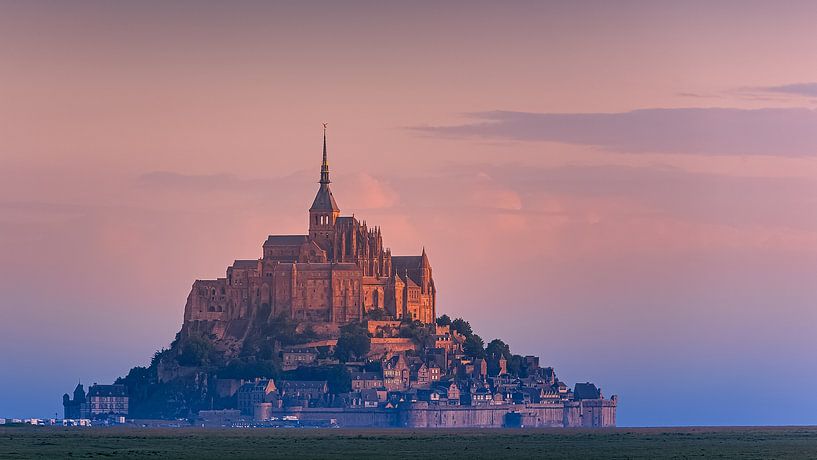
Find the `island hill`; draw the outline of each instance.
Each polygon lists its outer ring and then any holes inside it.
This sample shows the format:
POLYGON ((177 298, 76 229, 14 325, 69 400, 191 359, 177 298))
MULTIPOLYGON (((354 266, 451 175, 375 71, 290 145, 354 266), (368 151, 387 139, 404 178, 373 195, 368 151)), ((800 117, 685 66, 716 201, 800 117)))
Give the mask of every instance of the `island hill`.
POLYGON ((332 421, 341 426, 484 427, 521 426, 598 427, 615 426, 616 396, 607 400, 593 383, 578 383, 572 388, 558 379, 553 368, 540 365, 539 357, 514 355, 507 344, 497 338, 486 344, 465 319, 437 316, 435 283, 426 249, 418 255, 397 256, 384 246, 381 230, 353 217, 342 216, 331 190, 324 129, 323 154, 318 191, 309 210, 309 234, 268 237, 260 259, 234 261, 223 278, 195 281, 186 303, 183 326, 170 347, 157 352, 148 367, 135 367, 114 385, 91 389, 121 395, 115 411, 106 406, 89 411, 77 390, 73 401, 65 394, 66 418, 85 407, 84 415, 103 416, 126 411, 129 418, 189 418, 206 425, 228 425, 275 420, 332 421))

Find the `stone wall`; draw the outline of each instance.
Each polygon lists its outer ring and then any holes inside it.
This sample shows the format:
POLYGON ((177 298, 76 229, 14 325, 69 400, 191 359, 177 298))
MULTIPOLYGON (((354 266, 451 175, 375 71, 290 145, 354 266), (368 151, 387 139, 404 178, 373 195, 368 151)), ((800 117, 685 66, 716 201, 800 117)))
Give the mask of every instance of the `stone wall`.
POLYGON ((397 353, 409 350, 415 350, 417 347, 415 343, 409 338, 379 338, 373 337, 371 340, 371 346, 369 356, 374 357, 378 357, 390 353, 397 353))
POLYGON ((392 409, 370 408, 299 408, 290 408, 284 411, 273 411, 272 415, 276 417, 281 417, 289 415, 298 417, 299 420, 308 421, 316 421, 333 419, 337 420, 338 425, 342 427, 392 427, 397 426, 397 411, 392 409))
POLYGON ((292 408, 272 413, 276 416, 295 415, 301 420, 322 420, 335 419, 340 427, 397 427, 420 428, 487 428, 520 427, 615 427, 616 400, 586 400, 577 402, 517 405, 459 406, 430 405, 426 402, 415 402, 397 409, 369 408, 292 408))

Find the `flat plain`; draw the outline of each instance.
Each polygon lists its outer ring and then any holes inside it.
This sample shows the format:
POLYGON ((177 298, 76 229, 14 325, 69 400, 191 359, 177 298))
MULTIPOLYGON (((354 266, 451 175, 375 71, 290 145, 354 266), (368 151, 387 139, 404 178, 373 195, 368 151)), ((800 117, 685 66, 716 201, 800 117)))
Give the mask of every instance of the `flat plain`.
POLYGON ((717 427, 581 429, 457 429, 453 430, 383 429, 258 429, 148 428, 65 428, 23 426, 0 428, 0 459, 34 458, 191 458, 203 459, 302 458, 450 458, 454 456, 476 458, 515 458, 590 459, 597 458, 638 459, 671 458, 675 459, 714 458, 766 459, 781 458, 817 458, 817 427, 717 427))

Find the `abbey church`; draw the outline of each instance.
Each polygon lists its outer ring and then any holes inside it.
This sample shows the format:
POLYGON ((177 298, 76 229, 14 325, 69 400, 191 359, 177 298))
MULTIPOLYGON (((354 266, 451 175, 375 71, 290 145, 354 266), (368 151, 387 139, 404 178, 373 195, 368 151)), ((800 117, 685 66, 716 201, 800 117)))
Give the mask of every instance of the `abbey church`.
POLYGON ((363 319, 372 309, 381 309, 391 318, 419 320, 424 323, 434 323, 436 290, 429 261, 424 249, 420 255, 394 256, 384 245, 380 228, 368 226, 354 217, 340 215, 340 209, 330 189, 330 173, 327 159, 326 132, 324 128, 323 154, 318 191, 309 210, 308 235, 270 235, 263 244, 263 253, 259 259, 235 261, 227 270, 224 278, 195 281, 185 307, 184 319, 187 332, 204 332, 221 337, 228 335, 239 338, 250 322, 284 315, 296 321, 337 325, 363 319))

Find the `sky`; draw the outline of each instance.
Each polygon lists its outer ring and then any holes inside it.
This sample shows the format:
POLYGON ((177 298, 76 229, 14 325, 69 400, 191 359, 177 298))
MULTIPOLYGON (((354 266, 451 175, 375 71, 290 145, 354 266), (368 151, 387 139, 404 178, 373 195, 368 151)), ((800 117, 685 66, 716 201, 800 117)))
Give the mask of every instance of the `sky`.
POLYGON ((385 244, 397 255, 428 250, 438 291, 438 313, 465 317, 486 341, 502 337, 515 353, 539 355, 567 383, 591 381, 619 399, 619 426, 817 424, 817 397, 807 387, 817 379, 817 49, 815 2, 348 2, 109 2, 1 1, 0 16, 0 417, 62 415, 61 397, 78 383, 108 383, 168 344, 180 328, 185 300, 193 280, 221 277, 232 260, 258 257, 267 234, 304 233, 319 174, 322 124, 326 121, 334 194, 342 211, 381 226, 385 244))

